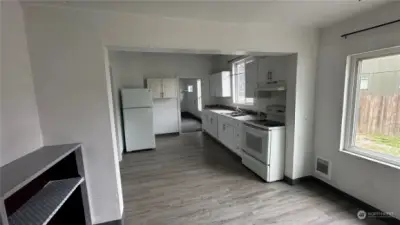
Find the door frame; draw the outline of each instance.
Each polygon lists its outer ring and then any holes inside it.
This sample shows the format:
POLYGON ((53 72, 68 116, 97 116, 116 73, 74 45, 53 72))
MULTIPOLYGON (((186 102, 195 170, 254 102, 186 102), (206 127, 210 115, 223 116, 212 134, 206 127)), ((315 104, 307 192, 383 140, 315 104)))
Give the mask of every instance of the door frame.
MULTIPOLYGON (((177 97, 178 113, 178 120, 179 132, 180 136, 182 134, 181 123, 181 112, 180 89, 180 85, 181 79, 188 79, 201 80, 201 90, 203 87, 204 77, 194 77, 180 76, 175 77, 177 78, 178 86, 177 90, 178 94, 177 92, 178 99, 177 97)), ((203 96, 202 99, 202 106, 204 102, 203 96)), ((205 92, 202 92, 202 97, 204 93, 205 92)), ((203 111, 204 107, 204 105, 202 108, 203 111)), ((196 88, 198 87, 194 87, 192 88, 196 88)))

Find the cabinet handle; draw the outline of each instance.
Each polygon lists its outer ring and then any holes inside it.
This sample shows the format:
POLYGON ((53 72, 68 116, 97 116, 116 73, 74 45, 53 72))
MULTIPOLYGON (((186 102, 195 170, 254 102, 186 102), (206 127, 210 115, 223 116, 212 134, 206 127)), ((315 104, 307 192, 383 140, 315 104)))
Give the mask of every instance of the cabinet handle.
POLYGON ((223 130, 225 130, 225 124, 223 124, 223 130))

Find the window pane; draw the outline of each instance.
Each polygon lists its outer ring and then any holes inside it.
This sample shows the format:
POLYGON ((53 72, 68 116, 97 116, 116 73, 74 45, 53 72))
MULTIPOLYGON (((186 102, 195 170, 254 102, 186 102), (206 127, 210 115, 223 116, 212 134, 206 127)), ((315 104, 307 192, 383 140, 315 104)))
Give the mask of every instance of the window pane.
POLYGON ((399 87, 400 83, 400 55, 389 56, 363 60, 361 59, 358 74, 359 83, 358 87, 359 91, 357 109, 358 115, 355 130, 356 134, 355 145, 360 148, 387 154, 393 156, 400 157, 400 91, 399 87))
POLYGON ((202 111, 202 98, 201 85, 201 81, 199 78, 197 81, 197 100, 198 100, 197 102, 198 106, 197 106, 199 111, 202 111))
POLYGON ((233 77, 232 81, 233 85, 232 84, 233 90, 232 88, 233 98, 233 102, 237 104, 253 104, 254 101, 253 98, 246 98, 246 94, 245 67, 246 63, 243 59, 242 61, 234 63, 233 64, 232 68, 233 72, 233 77))
POLYGON ((245 74, 243 73, 237 75, 238 81, 238 91, 237 89, 238 95, 238 102, 243 103, 245 102, 245 74))

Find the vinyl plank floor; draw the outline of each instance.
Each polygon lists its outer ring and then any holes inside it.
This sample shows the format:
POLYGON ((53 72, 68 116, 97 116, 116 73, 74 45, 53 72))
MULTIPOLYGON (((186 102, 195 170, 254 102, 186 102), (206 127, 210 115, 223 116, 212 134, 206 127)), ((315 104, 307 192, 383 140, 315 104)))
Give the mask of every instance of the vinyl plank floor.
POLYGON ((386 224, 381 221, 372 219, 362 220, 357 219, 356 214, 358 209, 346 199, 334 193, 317 183, 312 181, 297 185, 291 186, 283 182, 266 183, 242 165, 240 159, 209 137, 201 132, 194 132, 171 137, 158 137, 156 150, 145 151, 125 154, 121 167, 121 171, 125 209, 125 225, 147 224, 152 225, 170 225, 225 224, 236 224, 241 225, 254 224, 280 224, 289 225, 310 224, 333 225, 362 224, 375 225, 386 224))
POLYGON ((201 123, 195 119, 188 117, 182 117, 181 120, 181 130, 183 133, 187 133, 192 132, 201 131, 202 127, 201 123))

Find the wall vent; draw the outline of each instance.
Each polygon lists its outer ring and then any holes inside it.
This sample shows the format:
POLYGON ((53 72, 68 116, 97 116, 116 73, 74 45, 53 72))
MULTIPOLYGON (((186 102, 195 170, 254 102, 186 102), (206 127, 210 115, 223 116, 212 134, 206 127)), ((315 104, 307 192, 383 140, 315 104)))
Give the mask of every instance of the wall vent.
POLYGON ((328 179, 332 178, 331 177, 331 162, 328 160, 324 159, 320 157, 317 157, 316 160, 315 170, 318 175, 328 179))

